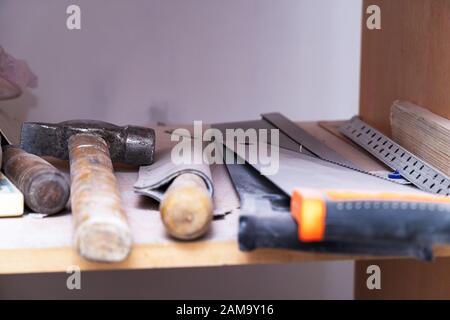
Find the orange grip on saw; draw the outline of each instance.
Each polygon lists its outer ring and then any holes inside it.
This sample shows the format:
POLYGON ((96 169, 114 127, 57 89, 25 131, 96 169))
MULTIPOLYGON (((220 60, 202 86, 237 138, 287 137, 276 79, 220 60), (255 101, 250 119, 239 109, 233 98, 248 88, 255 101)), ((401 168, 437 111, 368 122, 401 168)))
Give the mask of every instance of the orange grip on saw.
POLYGON ((445 236, 450 235, 450 198, 445 196, 378 192, 363 192, 326 190, 296 189, 291 196, 291 214, 297 222, 299 239, 304 242, 318 242, 326 240, 368 241, 375 240, 407 241, 416 238, 445 236))

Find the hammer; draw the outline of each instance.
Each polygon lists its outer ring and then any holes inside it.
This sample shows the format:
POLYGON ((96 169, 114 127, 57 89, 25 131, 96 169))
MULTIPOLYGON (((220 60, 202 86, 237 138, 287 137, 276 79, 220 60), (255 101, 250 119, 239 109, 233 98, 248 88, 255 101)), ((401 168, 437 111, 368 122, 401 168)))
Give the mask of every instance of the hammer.
POLYGON ((41 156, 51 156, 56 158, 70 160, 71 192, 71 204, 74 221, 74 239, 76 248, 82 256, 89 260, 104 262, 116 262, 124 260, 130 254, 132 243, 132 236, 121 201, 118 185, 114 175, 112 162, 116 162, 133 165, 147 165, 152 163, 154 158, 155 134, 153 129, 133 126, 119 127, 106 122, 84 120, 65 121, 58 124, 25 122, 22 126, 21 137, 21 148, 30 153, 41 156))

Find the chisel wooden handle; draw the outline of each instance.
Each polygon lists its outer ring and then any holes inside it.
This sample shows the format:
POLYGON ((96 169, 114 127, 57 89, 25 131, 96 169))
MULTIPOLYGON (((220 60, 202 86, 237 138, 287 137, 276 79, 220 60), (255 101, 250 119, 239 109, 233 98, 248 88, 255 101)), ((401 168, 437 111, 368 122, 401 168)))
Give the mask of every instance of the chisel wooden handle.
POLYGON ((121 201, 118 187, 109 153, 108 145, 101 137, 88 134, 78 134, 70 137, 69 142, 69 150, 72 194, 71 199, 71 204, 75 228, 74 234, 76 247, 82 256, 90 260, 105 262, 116 262, 125 259, 131 251, 132 243, 132 236, 121 201))
POLYGON ((417 244, 446 242, 450 241, 450 197, 434 195, 406 194, 382 192, 374 193, 364 192, 297 189, 291 196, 291 212, 298 224, 298 231, 299 239, 304 242, 341 241, 364 243, 413 243, 417 244))
POLYGON ((160 205, 160 210, 163 222, 169 234, 178 239, 185 240, 190 240, 200 237, 206 233, 212 219, 213 206, 211 197, 204 181, 201 177, 195 174, 185 173, 177 177, 171 184, 167 190, 160 205))
POLYGON ((30 209, 37 213, 52 214, 59 212, 64 209, 68 201, 70 192, 69 182, 63 174, 55 167, 40 157, 30 154, 17 147, 9 146, 4 147, 3 164, 4 171, 6 175, 19 189, 24 195, 25 202, 30 209))

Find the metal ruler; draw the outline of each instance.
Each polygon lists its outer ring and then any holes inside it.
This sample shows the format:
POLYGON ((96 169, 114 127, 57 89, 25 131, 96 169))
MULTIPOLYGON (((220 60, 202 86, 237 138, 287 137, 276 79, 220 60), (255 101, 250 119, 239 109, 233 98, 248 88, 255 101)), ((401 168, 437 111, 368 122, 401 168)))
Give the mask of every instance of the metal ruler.
POLYGON ((450 178, 429 164, 422 160, 358 118, 354 116, 349 123, 341 127, 340 131, 354 142, 363 148, 390 168, 397 171, 406 179, 422 190, 436 194, 450 196, 450 178))

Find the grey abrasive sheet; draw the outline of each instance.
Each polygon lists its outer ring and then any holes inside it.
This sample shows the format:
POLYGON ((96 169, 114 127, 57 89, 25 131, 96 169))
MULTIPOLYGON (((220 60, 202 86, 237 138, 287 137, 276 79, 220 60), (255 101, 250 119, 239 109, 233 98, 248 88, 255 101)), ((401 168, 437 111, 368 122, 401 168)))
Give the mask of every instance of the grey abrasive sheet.
POLYGON ((136 193, 148 196, 158 201, 161 201, 165 191, 168 186, 175 178, 184 173, 191 173, 199 175, 204 181, 211 196, 213 195, 214 190, 209 165, 203 163, 197 164, 196 163, 176 164, 171 160, 171 151, 170 149, 158 155, 155 161, 152 165, 144 166, 140 166, 138 179, 134 185, 136 193))
MULTIPOLYGON (((153 164, 148 166, 142 166, 139 170, 138 179, 134 185, 134 189, 137 194, 147 196, 161 202, 166 189, 175 178, 184 173, 191 173, 199 176, 203 179, 214 202, 214 217, 218 218, 229 213, 238 207, 238 203, 234 200, 236 197, 234 190, 215 190, 212 177, 211 169, 215 170, 216 174, 216 180, 218 177, 218 173, 225 169, 219 170, 218 165, 209 166, 207 163, 194 163, 196 162, 176 164, 171 158, 171 149, 167 149, 158 154, 153 164)), ((222 177, 223 173, 218 179, 228 179, 228 177, 222 177)), ((193 149, 193 153, 201 151, 193 149)))

